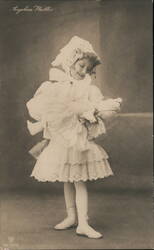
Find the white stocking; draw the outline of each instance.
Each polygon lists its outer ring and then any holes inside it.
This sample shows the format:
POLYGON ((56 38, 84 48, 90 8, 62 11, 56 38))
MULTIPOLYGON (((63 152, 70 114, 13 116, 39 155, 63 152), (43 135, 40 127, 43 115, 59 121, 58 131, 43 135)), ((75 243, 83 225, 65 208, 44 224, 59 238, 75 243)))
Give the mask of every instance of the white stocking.
POLYGON ((95 231, 88 223, 88 194, 87 190, 86 183, 82 181, 78 182, 75 182, 76 194, 76 202, 78 217, 78 224, 77 231, 76 229, 77 234, 89 236, 87 237, 91 238, 101 238, 102 236, 99 232, 95 231))
POLYGON ((76 193, 76 202, 78 217, 78 224, 79 226, 85 224, 89 223, 87 222, 88 218, 88 195, 86 185, 84 182, 77 182, 75 183, 76 193))
POLYGON ((65 202, 67 213, 67 217, 60 223, 55 226, 55 229, 60 229, 58 230, 66 229, 72 226, 76 223, 77 219, 76 207, 75 198, 75 191, 74 184, 70 183, 66 182, 68 183, 64 183, 64 192, 65 202))

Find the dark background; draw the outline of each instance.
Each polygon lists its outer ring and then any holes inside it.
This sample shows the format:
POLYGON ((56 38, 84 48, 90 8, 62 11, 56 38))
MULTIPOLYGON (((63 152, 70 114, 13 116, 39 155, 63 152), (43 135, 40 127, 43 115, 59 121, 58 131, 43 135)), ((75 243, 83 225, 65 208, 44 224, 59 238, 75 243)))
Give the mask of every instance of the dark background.
POLYGON ((116 189, 150 189, 152 185, 152 116, 148 114, 152 111, 152 4, 151 0, 109 0, 97 1, 93 0, 59 1, 0 1, 0 35, 1 39, 0 48, 0 92, 1 96, 0 101, 0 121, 1 125, 0 154, 1 159, 0 170, 0 189, 5 190, 9 188, 27 188, 41 190, 45 189, 54 190, 61 190, 62 183, 40 183, 34 180, 29 177, 36 161, 28 154, 28 150, 42 137, 40 135, 32 137, 29 134, 26 127, 26 120, 29 119, 25 104, 32 96, 42 81, 47 80, 51 62, 58 53, 59 49, 65 45, 73 35, 78 35, 90 41, 100 56, 103 63, 98 67, 97 74, 97 84, 101 89, 105 96, 118 97, 122 97, 124 101, 122 109, 122 114, 129 113, 131 116, 121 116, 114 127, 108 131, 108 136, 99 138, 98 143, 104 146, 110 156, 110 160, 115 176, 106 179, 93 182, 93 188, 116 189), (23 12, 17 15, 12 10, 13 5, 21 8, 27 6, 32 7, 34 4, 44 6, 51 6, 54 12, 23 12))

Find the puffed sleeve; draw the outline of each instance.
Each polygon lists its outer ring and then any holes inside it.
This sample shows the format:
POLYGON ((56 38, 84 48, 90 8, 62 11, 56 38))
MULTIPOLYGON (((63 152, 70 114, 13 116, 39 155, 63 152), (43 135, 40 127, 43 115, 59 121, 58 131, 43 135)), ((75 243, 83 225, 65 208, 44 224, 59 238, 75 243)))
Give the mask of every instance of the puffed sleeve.
POLYGON ((118 99, 111 99, 113 98, 107 99, 105 99, 103 95, 97 86, 93 85, 92 85, 89 92, 89 99, 93 104, 95 108, 98 113, 99 116, 104 119, 111 118, 109 117, 115 116, 116 112, 118 111, 120 106, 119 102, 115 101, 118 99))
POLYGON ((104 96, 103 95, 97 86, 93 85, 91 85, 89 91, 89 96, 88 94, 89 99, 93 104, 96 109, 99 109, 99 106, 100 102, 104 100, 104 96))
POLYGON ((46 101, 47 101, 46 95, 47 95, 49 88, 52 83, 48 81, 44 82, 41 85, 37 90, 34 95, 26 104, 28 111, 31 117, 38 121, 42 119, 42 115, 44 111, 46 101))

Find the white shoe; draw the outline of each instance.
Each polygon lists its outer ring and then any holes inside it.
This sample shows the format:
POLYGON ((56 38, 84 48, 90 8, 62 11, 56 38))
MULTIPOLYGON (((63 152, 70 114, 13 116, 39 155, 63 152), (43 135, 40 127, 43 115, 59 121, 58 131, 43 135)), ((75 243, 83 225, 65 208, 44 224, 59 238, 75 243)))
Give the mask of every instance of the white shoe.
POLYGON ((99 239, 97 238, 102 238, 102 234, 94 230, 88 223, 88 194, 86 186, 87 185, 83 182, 75 182, 76 194, 76 204, 78 216, 78 226, 76 230, 76 233, 79 235, 83 235, 89 237, 87 238, 99 239))
POLYGON ((73 218, 68 217, 65 219, 60 223, 55 226, 54 229, 59 230, 64 230, 69 228, 73 226, 76 226, 77 224, 75 219, 73 218))
POLYGON ((89 237, 87 238, 92 238, 96 239, 104 237, 103 236, 102 234, 96 231, 91 227, 89 225, 86 225, 82 226, 78 226, 76 230, 76 233, 79 235, 83 235, 89 237))
POLYGON ((69 207, 71 208, 67 208, 67 214, 68 216, 61 222, 54 227, 54 229, 58 230, 62 230, 67 229, 73 226, 77 225, 77 220, 76 211, 76 207, 69 207))

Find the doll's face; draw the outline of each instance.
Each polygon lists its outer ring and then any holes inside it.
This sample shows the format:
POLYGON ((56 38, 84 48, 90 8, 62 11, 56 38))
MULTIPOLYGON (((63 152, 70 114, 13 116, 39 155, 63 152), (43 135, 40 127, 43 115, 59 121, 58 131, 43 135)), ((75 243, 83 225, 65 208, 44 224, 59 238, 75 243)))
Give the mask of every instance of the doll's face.
POLYGON ((86 58, 82 58, 84 59, 81 59, 77 61, 71 66, 70 71, 72 77, 77 80, 81 80, 85 78, 86 75, 89 71, 92 66, 91 62, 86 58))

